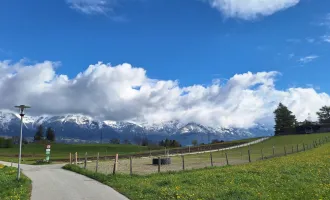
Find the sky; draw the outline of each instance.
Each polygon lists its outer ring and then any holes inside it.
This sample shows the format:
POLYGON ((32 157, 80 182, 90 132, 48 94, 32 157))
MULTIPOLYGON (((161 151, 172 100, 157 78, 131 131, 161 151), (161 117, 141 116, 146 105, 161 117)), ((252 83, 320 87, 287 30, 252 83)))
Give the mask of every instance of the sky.
POLYGON ((33 107, 28 112, 32 115, 52 115, 72 113, 86 114, 96 118, 108 120, 144 122, 151 124, 175 120, 186 122, 195 122, 214 127, 233 127, 246 128, 258 123, 273 125, 273 111, 281 101, 297 116, 298 120, 304 120, 310 115, 316 121, 316 112, 322 105, 330 105, 330 87, 328 83, 330 56, 330 1, 318 0, 127 0, 33 0, 26 1, 12 0, 2 0, 0 8, 0 109, 9 110, 16 104, 27 104, 33 107))

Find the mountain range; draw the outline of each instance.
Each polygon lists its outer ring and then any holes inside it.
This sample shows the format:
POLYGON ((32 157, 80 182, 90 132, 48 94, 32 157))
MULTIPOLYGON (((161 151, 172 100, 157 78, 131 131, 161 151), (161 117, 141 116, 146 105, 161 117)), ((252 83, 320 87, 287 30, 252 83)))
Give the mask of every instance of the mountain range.
MULTIPOLYGON (((57 141, 62 142, 77 142, 81 141, 98 142, 102 141, 104 143, 109 142, 110 139, 119 139, 122 141, 127 140, 133 143, 139 143, 142 139, 146 138, 150 141, 157 142, 166 138, 178 140, 182 145, 190 145, 192 140, 196 140, 200 143, 207 143, 214 139, 224 140, 227 141, 255 137, 270 136, 274 134, 273 128, 260 124, 248 129, 233 128, 211 127, 192 122, 190 123, 181 123, 178 121, 171 121, 158 124, 139 124, 131 122, 123 122, 104 120, 106 121, 96 120, 91 117, 79 114, 69 114, 58 116, 24 116, 23 136, 31 139, 34 135, 38 126, 43 124, 43 127, 51 127, 55 132, 57 141)), ((9 111, 0 111, 0 136, 18 136, 20 128, 20 115, 9 111)))

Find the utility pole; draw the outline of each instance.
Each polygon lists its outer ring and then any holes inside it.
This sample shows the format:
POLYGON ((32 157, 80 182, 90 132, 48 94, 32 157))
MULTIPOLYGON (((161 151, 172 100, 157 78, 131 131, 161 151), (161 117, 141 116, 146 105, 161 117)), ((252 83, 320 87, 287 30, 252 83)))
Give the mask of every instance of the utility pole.
POLYGON ((24 113, 24 109, 28 108, 32 108, 31 107, 23 105, 19 105, 21 106, 15 106, 15 108, 19 108, 21 120, 20 135, 19 151, 18 169, 17 176, 17 180, 21 179, 20 178, 20 167, 21 159, 22 143, 22 139, 23 123, 23 118, 25 114, 24 113))

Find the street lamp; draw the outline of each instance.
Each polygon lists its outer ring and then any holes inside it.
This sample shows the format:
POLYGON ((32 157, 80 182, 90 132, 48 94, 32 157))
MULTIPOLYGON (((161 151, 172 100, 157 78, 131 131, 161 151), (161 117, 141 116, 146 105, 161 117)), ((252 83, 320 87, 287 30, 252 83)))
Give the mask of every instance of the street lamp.
POLYGON ((17 180, 21 179, 20 178, 20 170, 21 156, 22 142, 22 138, 23 122, 23 118, 25 114, 24 113, 24 109, 28 108, 32 108, 29 106, 22 105, 18 106, 15 106, 15 108, 19 108, 21 119, 20 137, 20 141, 19 154, 18 167, 17 180))

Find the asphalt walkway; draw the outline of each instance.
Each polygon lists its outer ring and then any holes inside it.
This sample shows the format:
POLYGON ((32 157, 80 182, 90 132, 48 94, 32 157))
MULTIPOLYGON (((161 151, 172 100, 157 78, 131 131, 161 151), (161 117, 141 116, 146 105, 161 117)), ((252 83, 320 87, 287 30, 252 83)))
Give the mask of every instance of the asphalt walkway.
MULTIPOLYGON (((127 198, 119 193, 113 189, 94 180, 79 174, 69 171, 65 170, 61 168, 64 164, 56 164, 52 165, 21 165, 22 172, 32 180, 32 193, 31 200, 127 200, 127 198)), ((4 162, 0 161, 0 163, 6 165, 10 166, 12 163, 4 162)), ((17 163, 13 163, 13 167, 17 167, 17 163)))

